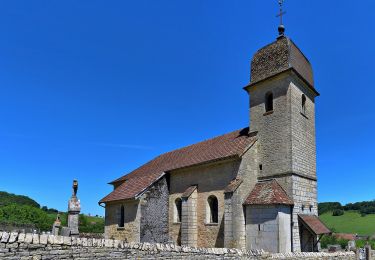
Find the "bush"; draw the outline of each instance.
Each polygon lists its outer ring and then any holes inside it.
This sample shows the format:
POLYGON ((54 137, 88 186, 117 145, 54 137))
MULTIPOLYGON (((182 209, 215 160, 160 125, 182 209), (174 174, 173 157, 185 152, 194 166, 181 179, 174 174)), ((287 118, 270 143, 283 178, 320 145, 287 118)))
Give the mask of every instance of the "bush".
POLYGON ((359 248, 363 248, 367 243, 367 241, 373 250, 375 249, 375 240, 366 240, 360 239, 362 240, 358 240, 354 241, 356 242, 356 247, 359 248))
POLYGON ((344 211, 341 209, 335 209, 334 211, 333 209, 332 216, 340 216, 344 214, 344 211))
POLYGON ((338 244, 344 249, 346 248, 349 240, 343 239, 337 239, 335 236, 331 235, 324 235, 320 241, 322 249, 323 248, 327 248, 328 245, 333 245, 338 244))
POLYGON ((0 223, 8 224, 23 225, 35 225, 35 227, 44 231, 49 231, 52 226, 53 220, 47 213, 40 209, 32 206, 26 205, 20 205, 12 204, 0 208, 0 223))
POLYGON ((338 202, 324 202, 322 203, 318 203, 318 214, 320 215, 326 212, 328 212, 332 211, 336 209, 343 209, 342 205, 338 202))

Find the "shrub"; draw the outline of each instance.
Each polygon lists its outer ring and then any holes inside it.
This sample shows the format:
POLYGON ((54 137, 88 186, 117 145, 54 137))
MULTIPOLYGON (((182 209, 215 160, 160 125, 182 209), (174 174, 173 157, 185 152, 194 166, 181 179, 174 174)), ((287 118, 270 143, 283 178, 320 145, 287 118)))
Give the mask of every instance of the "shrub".
POLYGON ((375 249, 375 240, 365 240, 362 239, 354 241, 356 242, 356 247, 361 248, 363 248, 367 243, 367 241, 373 250, 375 249))
POLYGON ((25 225, 34 225, 38 228, 44 231, 50 230, 52 225, 53 221, 47 213, 40 209, 32 206, 26 205, 20 205, 12 204, 0 208, 0 222, 8 224, 25 225))
POLYGON ((327 248, 328 245, 333 245, 338 244, 344 249, 346 248, 349 240, 343 239, 337 239, 335 236, 331 235, 324 235, 320 241, 322 249, 323 248, 327 248))
POLYGON ((344 211, 341 209, 335 209, 334 211, 333 209, 332 216, 340 216, 344 214, 344 211))
POLYGON ((318 203, 318 214, 320 215, 326 212, 332 211, 336 209, 343 209, 342 205, 338 202, 321 202, 323 203, 318 203))

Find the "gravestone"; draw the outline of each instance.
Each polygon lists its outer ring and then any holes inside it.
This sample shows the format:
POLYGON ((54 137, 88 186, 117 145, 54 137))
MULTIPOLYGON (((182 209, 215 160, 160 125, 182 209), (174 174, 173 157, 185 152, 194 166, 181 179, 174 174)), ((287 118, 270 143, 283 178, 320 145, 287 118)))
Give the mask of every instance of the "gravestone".
POLYGON ((52 235, 56 235, 55 236, 59 235, 59 231, 61 224, 60 215, 58 214, 56 219, 53 225, 52 230, 52 235))
POLYGON ((347 250, 350 251, 355 251, 356 249, 356 245, 354 240, 350 240, 349 242, 348 240, 347 250))

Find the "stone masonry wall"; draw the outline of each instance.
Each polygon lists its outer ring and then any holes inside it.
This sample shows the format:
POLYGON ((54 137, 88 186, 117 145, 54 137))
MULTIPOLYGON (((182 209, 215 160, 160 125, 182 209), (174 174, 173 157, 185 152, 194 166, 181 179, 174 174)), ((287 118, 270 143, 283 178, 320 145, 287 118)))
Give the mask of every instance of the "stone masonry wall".
POLYGON ((174 209, 176 199, 181 197, 182 193, 191 185, 197 185, 196 212, 197 216, 196 229, 198 233, 197 242, 197 247, 224 247, 224 188, 237 176, 240 160, 225 160, 227 161, 216 162, 211 164, 192 167, 171 172, 170 177, 169 215, 169 233, 172 241, 178 244, 181 233, 181 223, 175 223, 175 219, 174 215, 176 211, 174 209), (207 223, 207 198, 212 195, 216 196, 218 200, 218 217, 219 223, 207 223))
POLYGON ((125 240, 129 242, 140 242, 140 211, 139 200, 131 200, 129 201, 125 201, 108 204, 106 205, 105 230, 105 237, 113 239, 125 240), (124 227, 119 227, 121 207, 123 204, 125 212, 125 218, 124 227))
POLYGON ((250 99, 250 131, 259 131, 257 136, 260 144, 259 155, 259 163, 263 165, 260 177, 266 178, 271 176, 294 173, 302 175, 306 175, 312 178, 316 178, 316 160, 315 137, 315 112, 314 95, 298 77, 292 72, 287 72, 267 80, 249 89, 250 99), (266 113, 265 108, 265 96, 270 90, 273 94, 273 111, 266 113), (302 110, 302 94, 306 95, 306 109, 304 114, 302 110))
POLYGON ((262 164, 262 169, 259 173, 259 177, 266 177, 273 176, 277 174, 283 174, 292 171, 291 127, 291 115, 288 94, 289 84, 291 80, 289 76, 284 74, 260 83, 249 90, 250 98, 250 132, 258 131, 257 137, 259 141, 258 154, 259 152, 259 164, 262 164), (266 113, 264 104, 266 95, 270 90, 273 94, 273 112, 266 113))
POLYGON ((164 243, 168 242, 169 238, 168 229, 169 229, 168 222, 168 209, 169 195, 167 183, 166 178, 162 178, 150 188, 150 190, 142 196, 141 205, 141 212, 140 235, 140 242, 160 243, 164 243))
POLYGON ((28 259, 32 260, 51 259, 74 259, 85 260, 94 259, 98 260, 117 259, 221 259, 289 259, 293 260, 302 259, 319 259, 328 260, 332 259, 343 260, 355 260, 355 254, 351 252, 345 253, 310 253, 270 254, 263 251, 245 251, 236 249, 216 248, 196 248, 176 246, 171 244, 129 243, 125 243, 124 241, 108 239, 75 238, 49 235, 24 234, 0 232, 0 259, 5 260, 24 260, 28 259))
POLYGON ((257 150, 258 142, 253 142, 242 157, 236 178, 237 177, 243 181, 236 191, 230 194, 225 194, 225 218, 224 216, 225 223, 224 227, 225 235, 225 247, 232 248, 244 249, 246 246, 245 214, 243 206, 244 201, 257 182, 258 170, 258 157, 257 150))
POLYGON ((290 206, 278 205, 271 205, 263 206, 257 205, 259 206, 246 206, 246 228, 247 238, 246 240, 248 249, 263 249, 269 252, 278 252, 287 253, 291 252, 290 216, 291 210, 290 206))
POLYGON ((314 95, 303 83, 296 80, 290 84, 289 93, 291 111, 292 157, 292 167, 293 172, 309 176, 309 177, 316 178, 316 149, 315 126, 315 100, 314 95), (304 94, 306 98, 305 106, 305 110, 302 109, 302 95, 304 94))
POLYGON ((183 198, 182 201, 182 205, 181 238, 181 245, 197 246, 198 231, 197 228, 197 198, 198 196, 196 188, 188 198, 183 198))
POLYGON ((301 250, 300 233, 299 231, 298 214, 318 215, 317 202, 317 181, 304 178, 295 175, 291 176, 293 185, 292 188, 294 205, 293 212, 292 221, 293 225, 292 229, 293 245, 293 251, 297 252, 301 250))

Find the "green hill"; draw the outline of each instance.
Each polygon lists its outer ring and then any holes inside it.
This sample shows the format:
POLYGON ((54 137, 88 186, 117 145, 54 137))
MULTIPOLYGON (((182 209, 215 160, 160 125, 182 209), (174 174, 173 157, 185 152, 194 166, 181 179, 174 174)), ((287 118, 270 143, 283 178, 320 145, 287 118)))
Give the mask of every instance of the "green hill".
POLYGON ((339 233, 349 233, 363 235, 375 235, 375 214, 370 214, 363 216, 357 211, 344 211, 344 214, 340 216, 332 216, 332 212, 328 212, 324 213, 319 216, 322 221, 333 231, 339 233))
POLYGON ((40 206, 37 202, 26 196, 21 195, 17 195, 9 193, 2 191, 0 191, 0 207, 5 206, 12 204, 22 205, 26 205, 38 208, 40 208, 40 206))
MULTIPOLYGON (((26 196, 12 194, 5 192, 0 192, 0 227, 3 226, 33 227, 42 231, 50 231, 57 215, 57 210, 49 208, 45 206, 41 207, 37 202, 26 196)), ((88 233, 104 233, 104 218, 88 216, 81 214, 79 217, 79 228, 81 232, 88 233)), ((60 214, 63 227, 67 225, 67 213, 61 212, 60 214)))

